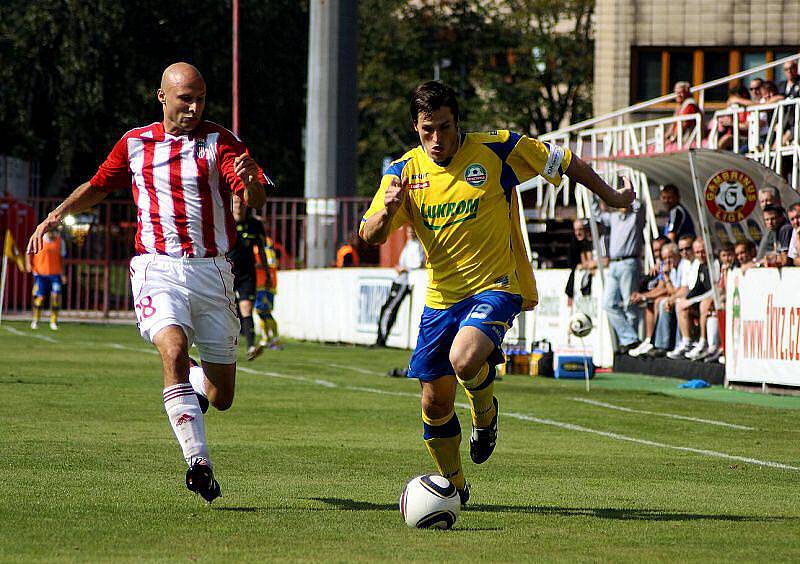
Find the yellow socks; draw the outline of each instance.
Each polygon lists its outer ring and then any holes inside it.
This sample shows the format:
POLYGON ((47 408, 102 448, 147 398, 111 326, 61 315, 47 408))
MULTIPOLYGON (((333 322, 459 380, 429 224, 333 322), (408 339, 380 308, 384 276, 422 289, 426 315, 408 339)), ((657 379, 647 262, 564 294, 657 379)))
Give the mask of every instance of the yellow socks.
POLYGON ((468 380, 459 380, 465 391, 470 403, 473 425, 478 428, 485 428, 489 426, 496 412, 493 401, 493 391, 496 372, 495 367, 485 363, 475 376, 468 380))
POLYGON ((466 483, 463 473, 459 449, 461 440, 461 428, 454 411, 444 417, 436 419, 428 418, 424 413, 422 414, 424 433, 424 441, 441 475, 448 479, 459 489, 463 489, 466 483))

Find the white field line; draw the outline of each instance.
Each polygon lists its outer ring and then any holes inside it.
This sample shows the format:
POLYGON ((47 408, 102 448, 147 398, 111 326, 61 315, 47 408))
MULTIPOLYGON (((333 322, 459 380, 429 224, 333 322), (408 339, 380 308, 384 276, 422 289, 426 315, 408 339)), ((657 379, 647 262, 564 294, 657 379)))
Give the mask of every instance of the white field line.
POLYGON ((703 423, 736 429, 745 430, 756 430, 755 428, 746 426, 719 421, 692 417, 675 414, 634 409, 589 399, 574 397, 571 400, 597 406, 629 413, 649 415, 689 421, 703 423))
POLYGON ((15 328, 8 326, 3 326, 7 331, 15 335, 20 336, 33 338, 45 341, 51 343, 59 343, 56 339, 49 337, 21 331, 15 328))
POLYGON ((294 361, 303 364, 319 365, 327 367, 333 367, 369 375, 383 376, 385 373, 370 370, 350 365, 345 365, 318 360, 308 359, 299 359, 294 361))

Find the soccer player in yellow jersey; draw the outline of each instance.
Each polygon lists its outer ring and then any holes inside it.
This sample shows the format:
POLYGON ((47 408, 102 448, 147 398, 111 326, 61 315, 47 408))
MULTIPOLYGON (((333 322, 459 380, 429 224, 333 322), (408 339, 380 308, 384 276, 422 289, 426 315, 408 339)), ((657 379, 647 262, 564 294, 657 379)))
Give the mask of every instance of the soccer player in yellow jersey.
POLYGON ((411 95, 410 114, 421 144, 390 165, 371 204, 361 221, 360 234, 370 244, 382 244, 393 230, 410 223, 424 247, 429 278, 426 303, 420 324, 417 346, 410 361, 408 377, 420 379, 424 441, 441 474, 457 487, 463 505, 470 496, 460 458, 461 429, 454 408, 457 381, 464 387, 471 406, 472 424, 470 456, 477 465, 486 461, 494 450, 497 434, 498 403, 494 395, 495 365, 502 361, 501 342, 518 312, 534 308, 538 299, 532 270, 525 252, 515 189, 516 185, 540 174, 552 184, 559 184, 564 173, 597 194, 612 207, 627 207, 634 195, 626 178, 624 190, 614 191, 588 165, 568 150, 508 131, 462 134, 458 127, 458 106, 454 90, 434 80, 417 87, 411 95))

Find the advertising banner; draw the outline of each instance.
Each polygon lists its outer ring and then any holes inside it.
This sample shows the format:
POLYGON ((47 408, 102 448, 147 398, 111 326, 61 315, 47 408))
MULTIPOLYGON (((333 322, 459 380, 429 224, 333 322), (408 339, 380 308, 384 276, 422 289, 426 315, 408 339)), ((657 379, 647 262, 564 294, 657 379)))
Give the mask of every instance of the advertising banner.
POLYGON ((800 387, 800 292, 796 291, 800 284, 800 269, 754 268, 743 274, 737 270, 729 275, 727 283, 726 348, 726 382, 746 382, 800 387))

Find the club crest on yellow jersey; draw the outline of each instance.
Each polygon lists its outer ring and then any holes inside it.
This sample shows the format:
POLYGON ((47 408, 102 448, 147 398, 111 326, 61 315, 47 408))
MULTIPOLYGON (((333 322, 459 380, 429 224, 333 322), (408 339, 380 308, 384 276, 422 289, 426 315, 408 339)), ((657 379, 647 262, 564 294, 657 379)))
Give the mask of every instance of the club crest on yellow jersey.
POLYGON ((487 182, 488 175, 485 167, 478 163, 472 163, 465 168, 464 177, 465 180, 470 186, 477 187, 483 186, 487 182))

